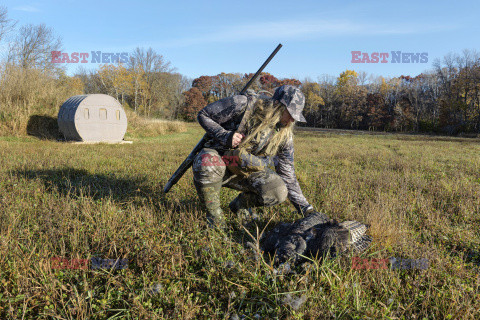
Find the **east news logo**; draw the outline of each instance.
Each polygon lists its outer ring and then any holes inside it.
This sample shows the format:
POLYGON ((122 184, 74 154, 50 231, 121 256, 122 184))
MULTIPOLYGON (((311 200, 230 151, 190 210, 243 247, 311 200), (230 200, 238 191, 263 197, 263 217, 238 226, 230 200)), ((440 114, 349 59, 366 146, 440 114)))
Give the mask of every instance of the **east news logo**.
POLYGON ((128 63, 128 53, 125 52, 121 53, 107 53, 99 51, 91 51, 91 55, 87 52, 74 52, 70 54, 66 52, 56 51, 51 51, 51 63, 86 63, 90 61, 86 60, 91 56, 90 63, 100 63, 104 64, 109 63, 128 63))
POLYGON ((428 52, 417 53, 413 53, 397 51, 391 51, 390 54, 387 52, 374 52, 370 54, 366 52, 356 51, 351 51, 352 57, 351 63, 401 63, 428 63, 428 52))

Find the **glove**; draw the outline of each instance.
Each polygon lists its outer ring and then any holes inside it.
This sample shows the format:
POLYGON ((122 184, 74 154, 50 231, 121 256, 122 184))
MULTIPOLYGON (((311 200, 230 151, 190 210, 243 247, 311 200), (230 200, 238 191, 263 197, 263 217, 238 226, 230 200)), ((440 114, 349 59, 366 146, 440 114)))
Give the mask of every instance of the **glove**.
POLYGON ((297 209, 298 213, 302 214, 302 215, 306 216, 311 213, 316 211, 313 207, 313 206, 309 204, 305 206, 297 205, 299 204, 294 204, 294 207, 297 209))

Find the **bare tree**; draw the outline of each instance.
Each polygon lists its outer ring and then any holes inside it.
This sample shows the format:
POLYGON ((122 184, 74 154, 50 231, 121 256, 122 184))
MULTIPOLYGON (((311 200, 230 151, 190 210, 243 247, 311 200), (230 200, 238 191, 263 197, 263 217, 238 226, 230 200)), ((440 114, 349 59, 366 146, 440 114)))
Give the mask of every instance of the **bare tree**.
POLYGON ((144 112, 148 116, 152 115, 153 109, 162 109, 165 105, 170 103, 161 95, 165 93, 165 88, 169 86, 171 81, 178 82, 175 77, 169 75, 175 70, 170 66, 170 62, 166 61, 162 55, 157 53, 152 48, 146 49, 137 47, 131 55, 127 66, 130 71, 134 73, 134 92, 133 103, 135 111, 140 104, 145 108, 144 112))
POLYGON ((52 62, 52 51, 60 51, 62 43, 60 38, 55 37, 53 30, 44 24, 36 25, 29 24, 21 27, 17 36, 13 44, 10 48, 9 57, 9 61, 19 65, 25 69, 31 68, 35 68, 47 71, 59 70, 58 65, 52 62))
POLYGON ((451 99, 451 88, 452 82, 455 78, 459 70, 455 66, 455 57, 452 53, 448 53, 443 59, 443 65, 439 59, 435 59, 433 66, 436 72, 441 84, 444 93, 451 99))
POLYGON ((328 128, 332 128, 336 126, 336 120, 338 117, 338 110, 335 109, 335 103, 338 98, 335 90, 335 86, 336 78, 333 76, 324 74, 318 78, 318 82, 320 87, 319 95, 324 102, 324 106, 320 108, 320 126, 328 128))
POLYGON ((0 7, 0 42, 8 32, 12 30, 16 23, 16 22, 11 19, 8 19, 7 14, 7 8, 5 7, 0 7))
POLYGON ((358 84, 362 86, 366 85, 369 81, 369 74, 364 71, 359 71, 358 74, 358 84))
POLYGON ((171 68, 170 62, 165 61, 164 57, 156 52, 151 48, 146 50, 143 48, 138 48, 138 46, 130 57, 130 67, 140 65, 146 73, 163 72, 173 72, 175 68, 171 68))
POLYGON ((169 117, 170 119, 174 119, 178 118, 180 109, 180 106, 182 106, 184 102, 185 97, 183 93, 191 88, 192 79, 189 78, 185 76, 178 74, 174 74, 174 76, 177 76, 178 81, 174 87, 173 88, 173 96, 170 116, 169 117))

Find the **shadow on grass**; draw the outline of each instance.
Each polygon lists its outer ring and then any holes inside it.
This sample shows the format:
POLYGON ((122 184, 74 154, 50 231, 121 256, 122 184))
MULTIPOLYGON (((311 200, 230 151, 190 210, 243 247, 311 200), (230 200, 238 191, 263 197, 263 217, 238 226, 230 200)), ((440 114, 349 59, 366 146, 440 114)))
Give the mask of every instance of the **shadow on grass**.
POLYGON ((63 196, 75 199, 82 198, 90 198, 94 200, 99 200, 110 199, 119 203, 131 203, 140 205, 151 204, 157 212, 161 211, 162 207, 172 211, 175 213, 190 207, 199 205, 195 196, 173 202, 167 198, 160 187, 153 188, 147 184, 147 177, 120 178, 113 174, 93 174, 84 169, 66 168, 60 169, 30 170, 17 170, 12 173, 18 176, 30 180, 41 180, 48 192, 54 193, 58 193, 63 196))
MULTIPOLYGON (((200 208, 200 203, 196 193, 176 199, 172 196, 167 196, 163 191, 163 185, 154 186, 148 185, 148 177, 135 176, 135 177, 120 178, 113 174, 93 174, 84 169, 66 168, 59 169, 27 170, 18 170, 11 173, 22 179, 41 181, 48 193, 59 194, 63 197, 77 200, 81 198, 89 198, 97 201, 110 200, 120 204, 132 204, 141 208, 149 205, 157 214, 159 221, 164 221, 166 212, 174 221, 181 222, 178 226, 182 228, 181 218, 187 212, 195 208, 200 208)), ((254 241, 245 231, 231 213, 225 213, 233 219, 229 224, 232 231, 233 240, 247 248, 246 243, 254 241)), ((260 218, 257 222, 260 232, 267 225, 268 221, 260 218)), ((248 229, 256 237, 256 228, 253 223, 248 229)), ((204 220, 206 216, 204 209, 198 218, 204 220)), ((271 229, 276 223, 272 222, 267 229, 271 229)))
MULTIPOLYGON (((174 195, 168 197, 163 191, 163 185, 153 186, 148 184, 148 177, 137 176, 133 177, 118 177, 113 174, 94 174, 84 169, 68 168, 61 168, 57 169, 19 170, 11 172, 21 179, 36 181, 43 183, 47 192, 61 197, 76 200, 85 198, 97 201, 109 200, 121 205, 133 205, 140 209, 148 207, 152 208, 155 213, 158 223, 162 223, 165 219, 173 221, 172 228, 185 229, 185 218, 191 219, 190 213, 197 207, 202 213, 192 222, 196 224, 200 221, 205 222, 206 218, 205 210, 200 209, 200 203, 196 193, 176 199, 174 195)), ((255 244, 256 237, 258 237, 256 224, 249 225, 248 230, 254 236, 253 240, 238 222, 234 215, 230 212, 226 212, 232 240, 240 245, 254 257, 256 256, 249 242, 255 244)), ((267 218, 261 218, 256 221, 260 233, 268 224, 267 231, 277 225, 273 221, 269 224, 267 218)), ((147 259, 144 261, 145 252, 140 252, 131 257, 140 264, 147 263, 147 259)), ((52 230, 56 228, 54 224, 48 226, 48 231, 54 237, 59 235, 52 230)), ((266 261, 271 262, 271 256, 266 256, 266 261)))
POLYGON ((51 140, 59 140, 63 138, 58 126, 57 119, 53 117, 42 115, 32 115, 29 119, 27 126, 27 135, 34 136, 40 139, 51 140))

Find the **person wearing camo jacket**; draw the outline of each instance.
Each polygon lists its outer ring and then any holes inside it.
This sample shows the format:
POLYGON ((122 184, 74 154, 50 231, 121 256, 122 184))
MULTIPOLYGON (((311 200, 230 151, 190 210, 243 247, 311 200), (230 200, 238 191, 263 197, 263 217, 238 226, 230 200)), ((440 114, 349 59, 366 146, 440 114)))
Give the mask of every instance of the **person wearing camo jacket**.
POLYGON ((306 122, 302 112, 306 100, 300 89, 289 85, 284 85, 276 89, 272 97, 256 94, 249 89, 245 95, 237 95, 219 100, 204 107, 198 114, 197 119, 210 138, 194 160, 192 168, 194 184, 200 199, 207 211, 207 221, 210 226, 224 228, 225 220, 220 204, 220 191, 223 186, 242 191, 230 204, 229 208, 238 216, 242 223, 246 223, 254 217, 250 208, 276 205, 283 202, 288 198, 297 210, 304 215, 314 211, 302 192, 295 173, 294 162, 293 125, 295 121, 306 122), (237 131, 245 113, 247 117, 243 131, 237 131))

